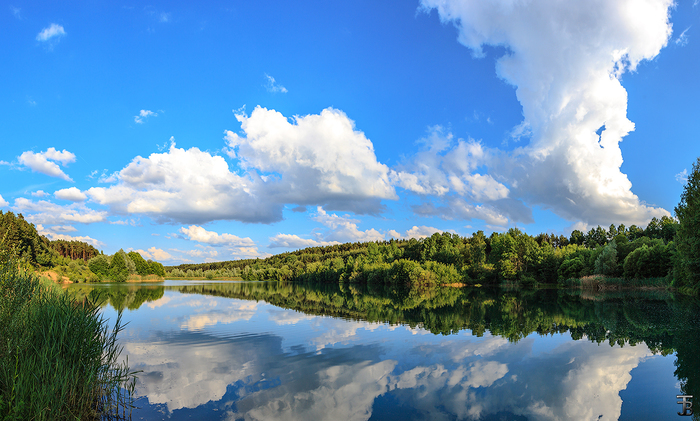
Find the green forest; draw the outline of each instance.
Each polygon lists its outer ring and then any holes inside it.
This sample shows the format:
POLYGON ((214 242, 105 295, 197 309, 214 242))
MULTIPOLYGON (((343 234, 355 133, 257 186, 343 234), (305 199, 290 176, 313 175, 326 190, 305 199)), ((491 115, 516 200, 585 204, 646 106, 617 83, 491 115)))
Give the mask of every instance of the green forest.
POLYGON ((533 237, 514 227, 503 233, 494 232, 488 237, 480 230, 468 238, 449 233, 436 234, 424 239, 397 240, 316 247, 280 254, 264 259, 253 259, 201 264, 186 264, 166 268, 168 277, 183 278, 202 277, 210 279, 221 277, 240 277, 246 280, 267 280, 321 282, 345 282, 379 284, 438 285, 442 284, 495 285, 500 284, 525 286, 554 285, 602 289, 633 287, 674 288, 689 294, 697 294, 700 287, 700 158, 694 165, 678 205, 675 209, 676 218, 665 216, 651 219, 644 227, 611 224, 608 228, 599 226, 586 232, 574 230, 569 237, 543 233, 533 237))
POLYGON ((66 278, 72 282, 99 282, 103 281, 122 282, 129 280, 162 280, 165 273, 163 264, 145 259, 138 253, 133 251, 126 253, 121 249, 113 255, 106 255, 88 243, 79 241, 51 240, 39 234, 34 225, 25 220, 22 214, 15 215, 11 212, 0 211, 0 250, 12 251, 26 267, 40 273, 51 271, 55 272, 59 280, 66 278))

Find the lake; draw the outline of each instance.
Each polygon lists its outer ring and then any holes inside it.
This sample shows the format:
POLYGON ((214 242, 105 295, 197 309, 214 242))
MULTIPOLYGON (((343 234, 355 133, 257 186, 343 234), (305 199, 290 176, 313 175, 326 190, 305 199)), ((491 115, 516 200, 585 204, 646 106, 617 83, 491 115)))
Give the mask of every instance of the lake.
POLYGON ((408 289, 347 284, 297 284, 269 282, 203 281, 167 281, 156 284, 73 284, 68 290, 78 297, 100 295, 104 315, 113 321, 120 309, 127 324, 119 338, 132 369, 139 370, 133 419, 314 420, 652 420, 697 418, 679 416, 678 394, 700 395, 700 313, 697 300, 661 291, 602 293, 555 290, 540 291, 475 288, 408 289))

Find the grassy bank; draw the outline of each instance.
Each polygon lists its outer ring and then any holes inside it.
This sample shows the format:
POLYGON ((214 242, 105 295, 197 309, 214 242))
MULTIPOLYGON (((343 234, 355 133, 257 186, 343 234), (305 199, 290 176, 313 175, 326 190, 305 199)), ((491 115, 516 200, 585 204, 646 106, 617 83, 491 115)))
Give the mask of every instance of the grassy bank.
POLYGON ((190 277, 186 276, 172 276, 168 275, 166 279, 173 280, 209 280, 232 281, 243 281, 243 277, 227 276, 199 276, 201 277, 194 276, 190 277))
POLYGON ((593 290, 608 290, 631 289, 671 289, 671 285, 669 281, 666 277, 661 277, 637 279, 627 279, 616 277, 608 277, 600 275, 591 275, 586 277, 568 279, 563 284, 568 287, 572 287, 577 288, 593 290))
POLYGON ((119 317, 112 329, 99 313, 99 308, 88 301, 74 302, 47 278, 40 278, 28 271, 20 269, 17 261, 0 252, 0 365, 0 419, 19 420, 71 420, 128 417, 133 404, 132 394, 135 382, 135 373, 129 371, 127 364, 117 362, 122 348, 116 343, 117 335, 123 328, 119 317))

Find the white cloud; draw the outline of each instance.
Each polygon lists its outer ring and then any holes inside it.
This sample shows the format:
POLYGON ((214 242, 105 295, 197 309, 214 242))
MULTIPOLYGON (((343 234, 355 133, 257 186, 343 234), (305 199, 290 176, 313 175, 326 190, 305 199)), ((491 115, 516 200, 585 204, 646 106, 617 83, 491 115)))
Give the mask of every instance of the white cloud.
POLYGON ((157 117, 158 115, 159 114, 150 110, 145 110, 141 109, 139 115, 138 115, 134 117, 134 121, 139 124, 143 124, 149 117, 157 117))
POLYGON ((148 251, 140 249, 134 250, 137 252, 143 257, 148 260, 148 259, 160 262, 163 261, 172 260, 173 256, 167 252, 161 249, 154 247, 152 247, 147 250, 148 251))
POLYGON ((213 245, 225 245, 237 247, 238 246, 251 247, 256 245, 249 237, 241 238, 235 235, 226 233, 221 234, 211 231, 206 231, 203 227, 192 225, 186 228, 182 226, 179 230, 179 232, 186 236, 190 240, 213 245))
POLYGON ((677 174, 676 173, 675 179, 680 183, 685 185, 687 183, 688 179, 688 173, 687 169, 684 169, 684 170, 677 174))
POLYGON ((5 201, 1 195, 0 194, 0 207, 5 207, 9 206, 9 204, 6 200, 5 201))
POLYGON ((241 176, 230 171, 228 165, 223 157, 211 155, 196 148, 186 150, 177 148, 173 142, 166 153, 155 153, 146 158, 138 156, 126 167, 112 176, 119 183, 108 188, 98 187, 89 188, 86 193, 90 198, 98 203, 110 206, 115 213, 143 214, 150 215, 160 222, 175 221, 186 223, 201 223, 214 220, 236 220, 248 222, 273 222, 281 219, 282 207, 274 203, 270 203, 270 199, 256 193, 263 180, 252 175, 241 176))
POLYGON ((53 39, 57 40, 66 35, 66 33, 63 26, 53 23, 48 27, 44 28, 36 37, 37 41, 45 42, 53 39))
POLYGON ((38 190, 36 191, 31 193, 32 196, 37 197, 45 197, 50 195, 42 190, 38 190))
POLYGON ((76 202, 81 202, 86 200, 87 196, 76 187, 70 187, 70 188, 59 190, 54 193, 55 197, 62 200, 66 200, 76 202))
POLYGON ((391 173, 391 180, 398 186, 422 196, 436 196, 445 202, 444 206, 435 207, 431 204, 414 207, 414 211, 419 214, 439 216, 446 219, 481 219, 490 223, 506 225, 509 217, 516 221, 528 223, 533 222, 531 210, 510 197, 510 191, 506 186, 488 174, 481 174, 476 170, 499 158, 497 151, 486 148, 480 142, 473 139, 463 140, 455 140, 452 134, 437 126, 431 128, 428 136, 420 141, 425 147, 391 173))
POLYGON ((328 229, 324 236, 324 240, 344 242, 357 242, 380 241, 384 241, 384 235, 374 229, 371 229, 363 231, 359 230, 357 224, 361 221, 349 218, 348 216, 339 216, 335 214, 328 214, 322 207, 318 207, 316 216, 312 219, 327 227, 328 229))
POLYGON ((288 91, 286 88, 278 83, 276 83, 275 78, 267 74, 265 74, 266 82, 265 86, 268 91, 268 92, 277 93, 287 93, 288 91))
MULTIPOLYGON (((509 221, 508 216, 492 206, 488 205, 475 205, 459 197, 450 197, 443 206, 436 206, 431 203, 425 203, 411 207, 415 214, 422 216, 438 216, 444 219, 451 220, 466 220, 479 219, 484 221, 488 224, 499 226, 507 226, 509 221)), ((503 207, 513 208, 510 214, 516 220, 523 220, 527 222, 532 222, 531 211, 520 203, 508 200, 503 200, 496 203, 503 207)))
POLYGON ((109 188, 94 187, 84 192, 99 204, 110 206, 112 212, 151 215, 159 222, 178 222, 186 224, 199 224, 216 220, 232 220, 268 223, 281 220, 284 204, 324 206, 328 209, 367 213, 376 213, 384 209, 381 199, 397 199, 389 178, 389 168, 377 161, 372 144, 362 133, 354 130, 354 123, 338 110, 326 109, 319 115, 296 117, 293 124, 278 112, 257 107, 250 117, 237 115, 246 137, 227 131, 228 155, 239 160, 239 171, 231 171, 225 159, 194 148, 186 150, 177 148, 173 141, 166 152, 151 154, 148 158, 136 157, 131 163, 102 182, 117 182, 109 188))
POLYGON ((58 230, 69 231, 67 232, 77 231, 73 227, 63 226, 44 228, 42 224, 37 224, 36 226, 37 232, 41 235, 45 236, 51 240, 79 241, 87 243, 99 248, 104 246, 104 243, 88 236, 72 236, 64 234, 57 233, 54 231, 58 230))
POLYGON ((21 12, 21 9, 13 6, 10 6, 10 9, 15 18, 22 20, 21 12))
POLYGON ((88 208, 83 204, 76 203, 65 206, 58 205, 48 201, 41 200, 35 202, 25 198, 17 198, 14 202, 13 209, 17 212, 22 212, 28 221, 37 224, 56 225, 76 223, 83 223, 87 224, 106 221, 107 212, 103 211, 98 211, 88 208))
POLYGON ((48 228, 48 230, 55 232, 73 232, 78 231, 76 230, 78 229, 73 226, 69 225, 55 225, 48 228))
POLYGON ((402 166, 400 170, 392 172, 392 181, 397 185, 418 194, 442 196, 452 191, 476 201, 492 201, 508 197, 509 191, 507 187, 493 179, 489 174, 483 175, 475 172, 478 166, 483 165, 488 159, 489 152, 484 149, 480 142, 470 139, 466 141, 460 139, 455 143, 451 133, 445 134, 442 128, 438 126, 430 129, 430 135, 420 141, 426 145, 426 149, 417 153, 410 163, 402 166))
POLYGON ((666 210, 645 205, 631 190, 632 184, 620 170, 623 161, 619 143, 635 126, 627 117, 627 94, 619 80, 624 71, 634 71, 641 61, 653 59, 667 43, 671 34, 669 11, 672 0, 565 2, 561 3, 464 0, 421 0, 425 10, 436 9, 442 21, 454 23, 459 32, 458 40, 477 57, 484 56, 482 46, 488 45, 505 47, 506 53, 497 59, 497 75, 516 88, 516 95, 523 108, 523 125, 529 125, 532 135, 529 144, 489 162, 489 174, 510 187, 509 197, 548 208, 564 218, 595 223, 616 222, 645 223, 653 216, 669 215, 666 210), (603 126, 605 129, 599 137, 595 132, 603 126))
POLYGON ((240 121, 245 138, 231 131, 226 132, 230 156, 238 158, 243 168, 255 169, 265 174, 267 181, 261 194, 274 197, 281 202, 302 205, 321 205, 332 210, 344 210, 363 213, 377 212, 382 209, 380 201, 384 199, 396 199, 395 191, 389 180, 389 168, 377 161, 372 142, 361 132, 355 130, 354 122, 341 111, 330 108, 325 109, 318 115, 296 116, 291 122, 278 112, 256 106, 250 117, 237 113, 236 118, 240 121))
POLYGON ((687 31, 691 28, 689 27, 682 32, 674 42, 677 46, 682 46, 680 47, 687 45, 688 41, 687 31))
POLYGON ((306 239, 296 235, 281 233, 269 238, 270 240, 269 248, 278 248, 301 249, 311 247, 315 247, 342 244, 337 241, 319 241, 311 239, 306 239))
POLYGON ((442 233, 443 231, 439 229, 433 227, 425 226, 414 226, 408 230, 402 235, 398 232, 394 230, 390 230, 387 235, 392 238, 405 238, 403 239, 415 238, 419 239, 428 237, 435 233, 442 233))
MULTIPOLYGON (((212 246, 199 244, 192 250, 169 249, 173 254, 171 261, 194 262, 209 262, 242 259, 265 258, 272 254, 260 252, 255 244, 249 245, 230 246, 228 245, 224 246, 220 245, 212 246)), ((178 234, 174 234, 168 238, 172 238, 178 234)))
POLYGON ((44 152, 35 153, 31 151, 27 151, 21 154, 18 159, 20 164, 29 167, 32 171, 59 178, 72 182, 73 180, 61 170, 57 162, 64 166, 75 161, 75 154, 64 150, 60 152, 52 147, 44 152))

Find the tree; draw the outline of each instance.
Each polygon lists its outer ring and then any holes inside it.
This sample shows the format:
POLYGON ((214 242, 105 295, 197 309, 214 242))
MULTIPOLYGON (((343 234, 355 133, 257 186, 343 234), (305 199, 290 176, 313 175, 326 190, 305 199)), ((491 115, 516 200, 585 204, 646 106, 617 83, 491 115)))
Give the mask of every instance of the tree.
POLYGON ((573 230, 570 237, 569 243, 572 244, 582 245, 584 243, 585 235, 584 233, 579 230, 573 230))
POLYGON ((128 257, 132 260, 135 266, 136 271, 139 275, 144 276, 148 275, 152 273, 150 266, 142 256, 138 252, 132 251, 128 253, 128 257))
POLYGON ((604 275, 612 275, 615 271, 617 267, 617 249, 616 242, 613 240, 606 246, 596 260, 594 264, 594 273, 604 275))
POLYGON ((676 263, 674 270, 676 286, 684 286, 697 287, 700 282, 700 157, 694 164, 683 191, 680 202, 675 208, 675 213, 679 223, 675 241, 677 253, 676 263))
POLYGON ((110 277, 116 282, 124 282, 127 280, 129 273, 126 263, 123 257, 124 253, 116 252, 113 257, 109 269, 110 273, 110 277))
POLYGON ((104 255, 97 255, 88 261, 88 266, 90 270, 94 273, 103 277, 108 277, 110 273, 109 270, 110 265, 110 261, 108 257, 104 255))

